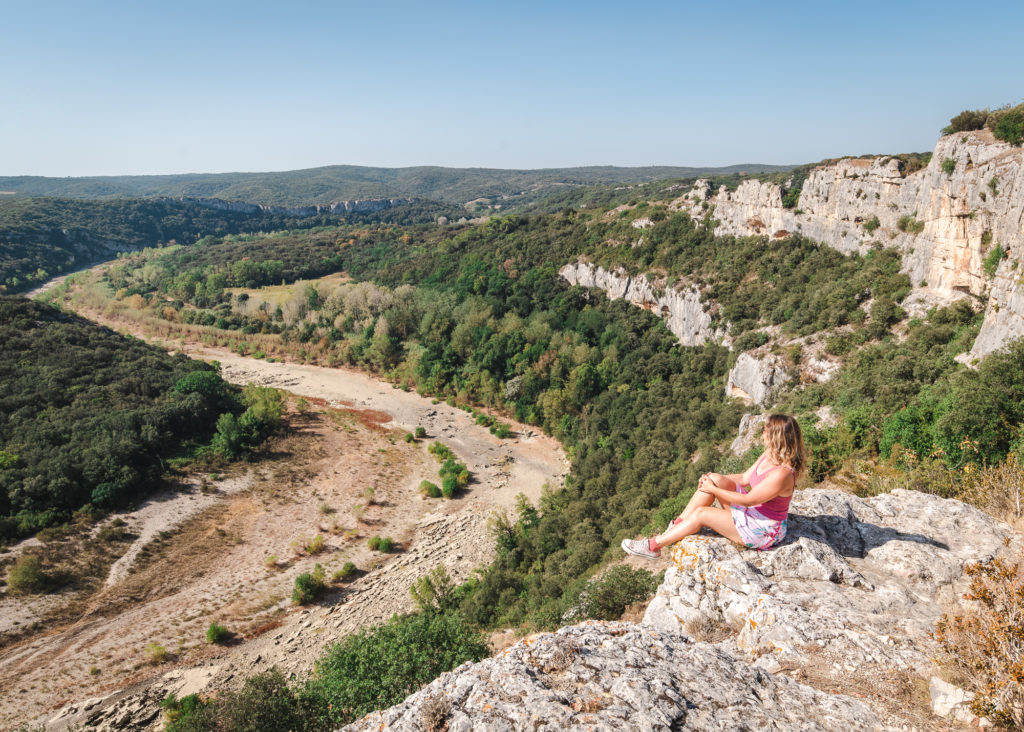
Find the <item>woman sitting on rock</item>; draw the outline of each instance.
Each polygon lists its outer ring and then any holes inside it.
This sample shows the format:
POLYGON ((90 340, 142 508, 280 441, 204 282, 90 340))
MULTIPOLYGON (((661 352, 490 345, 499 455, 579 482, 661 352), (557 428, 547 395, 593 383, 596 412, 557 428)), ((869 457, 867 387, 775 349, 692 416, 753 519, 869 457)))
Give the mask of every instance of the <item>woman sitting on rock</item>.
POLYGON ((659 556, 660 548, 674 543, 707 527, 735 542, 760 550, 770 548, 783 540, 786 534, 788 510, 797 480, 806 468, 806 455, 800 428, 794 417, 773 413, 766 421, 762 434, 765 452, 744 474, 723 475, 712 473, 701 476, 697 490, 684 510, 662 534, 648 539, 623 540, 622 547, 628 553, 652 559, 659 556), (711 507, 716 497, 723 508, 711 507))

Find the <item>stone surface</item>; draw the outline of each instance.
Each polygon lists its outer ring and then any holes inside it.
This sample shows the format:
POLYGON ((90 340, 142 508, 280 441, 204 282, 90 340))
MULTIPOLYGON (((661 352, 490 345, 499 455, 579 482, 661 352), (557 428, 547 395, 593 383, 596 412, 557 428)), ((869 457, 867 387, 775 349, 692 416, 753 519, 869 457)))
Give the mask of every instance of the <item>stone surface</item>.
POLYGON ((611 272, 584 261, 562 266, 558 273, 571 284, 602 289, 610 299, 624 299, 661 317, 671 332, 676 335, 682 345, 695 346, 711 341, 727 342, 725 329, 718 326, 701 301, 701 295, 696 287, 683 285, 670 288, 658 288, 644 275, 632 277, 622 271, 611 272))
POLYGON ((966 691, 937 677, 931 677, 929 688, 931 703, 931 709, 935 715, 945 718, 952 718, 969 724, 975 721, 976 717, 967 705, 974 699, 974 694, 966 691))
POLYGON ((521 641, 495 658, 464 665, 441 677, 397 706, 369 715, 344 730, 424 730, 431 708, 447 709, 442 719, 450 732, 469 732, 479 730, 699 730, 722 729, 793 730, 872 730, 881 725, 868 705, 849 697, 823 693, 783 676, 769 673, 714 645, 688 642, 684 636, 627 623, 601 623, 592 621, 521 641))
POLYGON ((777 387, 790 380, 791 376, 783 366, 780 358, 770 355, 759 358, 745 351, 739 355, 735 364, 729 372, 725 388, 727 396, 739 398, 749 404, 764 405, 771 399, 777 387))
POLYGON ((672 207, 703 219, 712 209, 717 234, 763 235, 775 240, 795 232, 845 252, 865 253, 873 244, 898 248, 904 253, 904 268, 914 284, 926 290, 920 299, 937 303, 971 294, 985 297, 991 291, 985 322, 971 354, 981 357, 1024 333, 1024 294, 1019 265, 1024 259, 1024 150, 995 140, 987 130, 943 136, 937 143, 928 167, 904 177, 899 160, 885 156, 863 159, 845 159, 816 168, 807 176, 795 209, 782 208, 780 186, 755 180, 744 181, 736 191, 712 191, 707 181, 698 181, 694 188, 673 202, 672 207), (1010 251, 992 282, 981 266, 987 253, 997 242, 1010 251), (912 216, 925 225, 921 233, 908 233, 897 228, 900 217, 912 216), (941 165, 946 159, 954 161, 954 173, 944 173, 941 165), (863 226, 877 216, 879 226, 872 232, 863 226))
POLYGON ((937 650, 929 634, 946 606, 958 602, 965 587, 963 568, 968 563, 987 560, 1006 551, 1003 540, 1012 534, 1009 527, 962 503, 912 491, 899 490, 866 500, 835 490, 799 490, 791 504, 788 537, 781 545, 767 552, 741 550, 725 539, 707 536, 688 537, 673 547, 673 563, 645 614, 643 624, 662 630, 686 632, 708 622, 727 625, 736 630, 735 647, 768 668, 784 663, 809 664, 813 657, 825 658, 840 671, 871 666, 907 670, 927 677, 937 650))
POLYGON ((737 436, 730 446, 730 450, 734 455, 741 456, 760 442, 761 434, 768 415, 760 414, 748 414, 743 415, 739 424, 737 436))

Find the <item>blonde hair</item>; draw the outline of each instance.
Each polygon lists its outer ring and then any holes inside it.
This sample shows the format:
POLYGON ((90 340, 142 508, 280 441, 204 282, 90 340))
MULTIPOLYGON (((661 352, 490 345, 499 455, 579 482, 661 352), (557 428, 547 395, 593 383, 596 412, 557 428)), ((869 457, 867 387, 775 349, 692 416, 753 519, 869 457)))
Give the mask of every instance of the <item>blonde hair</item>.
POLYGON ((787 465, 793 469, 796 479, 800 478, 807 468, 807 457, 800 427, 796 419, 792 416, 781 414, 772 414, 767 419, 765 424, 764 439, 767 455, 771 461, 778 465, 787 465))

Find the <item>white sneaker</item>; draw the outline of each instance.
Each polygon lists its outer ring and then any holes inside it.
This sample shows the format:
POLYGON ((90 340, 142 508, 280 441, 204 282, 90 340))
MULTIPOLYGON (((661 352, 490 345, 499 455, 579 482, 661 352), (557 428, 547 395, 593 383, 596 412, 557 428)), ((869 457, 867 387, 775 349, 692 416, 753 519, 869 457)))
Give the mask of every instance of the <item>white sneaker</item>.
POLYGON ((621 543, 622 549, 628 553, 649 559, 655 559, 660 557, 660 551, 651 551, 648 539, 624 539, 621 543))

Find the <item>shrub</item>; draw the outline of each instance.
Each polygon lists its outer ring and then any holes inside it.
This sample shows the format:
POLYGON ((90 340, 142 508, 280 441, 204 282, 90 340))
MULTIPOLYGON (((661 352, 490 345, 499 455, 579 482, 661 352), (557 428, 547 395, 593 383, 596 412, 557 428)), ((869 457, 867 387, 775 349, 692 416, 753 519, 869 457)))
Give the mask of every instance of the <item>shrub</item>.
POLYGON ((335 582, 345 581, 353 577, 357 570, 356 564, 348 560, 341 569, 335 571, 332 576, 332 580, 335 582))
POLYGON ((1018 729, 1024 728, 1024 687, 1019 683, 1024 671, 1024 635, 1020 631, 1024 608, 1024 559, 1013 562, 997 558, 990 562, 970 565, 966 571, 971 580, 968 598, 976 603, 957 616, 943 615, 936 627, 935 635, 951 666, 976 695, 970 707, 977 715, 987 717, 999 724, 1018 729))
POLYGON ((419 426, 415 428, 415 437, 418 439, 422 439, 426 437, 426 432, 425 427, 419 426))
POLYGON ((443 477, 442 481, 441 494, 446 498, 453 498, 458 489, 458 484, 455 477, 451 475, 443 477))
POLYGON ((994 176, 988 181, 988 186, 992 193, 993 197, 997 197, 999 193, 998 187, 1000 182, 998 176, 994 176))
POLYGON ((962 111, 951 119, 949 124, 942 129, 942 134, 947 135, 958 132, 979 130, 983 128, 990 113, 989 109, 982 110, 966 110, 962 111))
POLYGON ((396 704, 441 674, 465 662, 476 662, 488 656, 487 646, 480 634, 470 629, 457 614, 424 613, 399 617, 395 616, 384 625, 354 634, 330 649, 316 664, 316 672, 301 692, 306 699, 314 700, 323 718, 317 721, 319 726, 330 729, 353 721, 371 711, 396 704))
POLYGON ((897 223, 897 227, 901 232, 916 234, 922 232, 924 228, 924 222, 917 220, 914 215, 905 215, 900 217, 897 223))
POLYGON ((304 547, 305 552, 310 555, 315 555, 325 551, 326 547, 324 537, 317 533, 304 547))
POLYGON ((950 175, 954 173, 956 168, 956 161, 952 158, 944 158, 941 163, 941 169, 944 174, 950 175))
POLYGON ((1024 141, 1024 105, 1020 105, 1014 108, 993 113, 996 118, 992 128, 993 135, 998 139, 1019 147, 1024 141))
POLYGON ((212 622, 206 632, 206 639, 207 643, 220 645, 226 643, 233 637, 233 633, 225 627, 212 622))
POLYGON ((404 440, 408 443, 412 443, 416 441, 416 439, 413 433, 406 432, 404 436, 404 440))
POLYGON ((434 483, 430 481, 424 480, 420 484, 419 489, 422 494, 429 498, 436 498, 442 495, 441 489, 434 483))
POLYGON ((325 570, 319 563, 316 564, 312 573, 304 573, 296 577, 292 597, 292 601, 296 604, 303 605, 314 601, 322 594, 325 589, 325 570))
POLYGON ((983 268, 987 276, 990 278, 994 277, 1000 262, 1005 256, 1005 252, 1000 244, 997 244, 986 256, 983 261, 983 268))
POLYGON ((582 595, 582 608, 586 617, 601 620, 615 620, 620 618, 628 605, 645 599, 655 591, 661 580, 651 572, 641 569, 634 569, 626 565, 616 565, 608 570, 598 579, 588 584, 582 595))
POLYGON ((168 660, 168 654, 165 647, 154 642, 150 642, 145 648, 144 651, 150 663, 155 664, 160 664, 168 660))
POLYGON ((881 224, 879 219, 876 214, 876 216, 874 216, 863 224, 864 229, 870 234, 879 228, 881 224))
POLYGON ((389 553, 394 548, 395 544, 394 540, 389 537, 374 536, 368 541, 368 545, 371 550, 379 551, 383 553, 389 553))
POLYGON ((24 595, 41 593, 46 589, 47 579, 41 568, 41 562, 38 556, 27 554, 17 559, 8 574, 7 583, 9 592, 13 595, 24 595))

